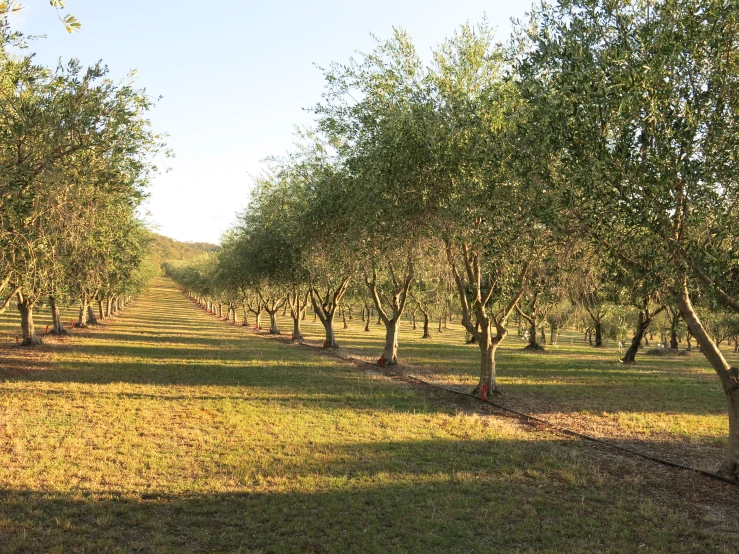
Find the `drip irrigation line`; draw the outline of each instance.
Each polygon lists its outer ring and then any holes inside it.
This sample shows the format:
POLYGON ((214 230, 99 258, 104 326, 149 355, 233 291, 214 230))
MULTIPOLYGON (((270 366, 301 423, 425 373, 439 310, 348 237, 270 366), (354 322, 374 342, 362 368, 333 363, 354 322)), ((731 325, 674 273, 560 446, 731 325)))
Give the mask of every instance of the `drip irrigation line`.
MULTIPOLYGON (((739 487, 739 481, 734 480, 716 473, 675 462, 640 452, 636 450, 616 444, 582 433, 558 426, 550 422, 529 414, 492 402, 486 398, 483 402, 501 411, 513 414, 518 418, 528 423, 534 422, 547 427, 557 433, 578 438, 633 455, 657 463, 673 468, 697 473, 739 487)), ((440 385, 410 375, 401 375, 402 378, 418 382, 423 385, 469 398, 480 400, 476 395, 440 385)), ((365 364, 377 369, 377 364, 351 356, 343 357, 333 353, 327 352, 331 356, 340 359, 365 364)), ((298 343, 311 348, 324 350, 321 347, 302 342, 298 343)))
MULTIPOLYGON (((739 487, 739 481, 734 480, 716 473, 646 454, 630 448, 622 446, 582 433, 558 426, 550 422, 523 412, 492 402, 486 398, 483 402, 501 411, 509 413, 530 424, 535 423, 545 426, 556 433, 577 438, 620 451, 669 467, 692 472, 739 487)), ((475 395, 440 385, 409 375, 396 375, 401 378, 417 382, 425 386, 473 399, 480 400, 475 395)), ((344 357, 315 345, 301 341, 296 344, 319 350, 333 357, 341 360, 365 364, 377 369, 377 364, 351 356, 344 357)))

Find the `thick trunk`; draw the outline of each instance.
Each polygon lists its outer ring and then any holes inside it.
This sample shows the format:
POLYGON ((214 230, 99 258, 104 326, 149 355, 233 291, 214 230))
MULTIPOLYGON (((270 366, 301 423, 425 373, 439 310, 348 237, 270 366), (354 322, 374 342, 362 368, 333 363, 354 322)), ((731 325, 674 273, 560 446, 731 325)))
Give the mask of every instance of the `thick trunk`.
POLYGON ((303 340, 303 336, 301 330, 300 322, 301 318, 299 313, 298 315, 293 317, 293 334, 292 336, 293 340, 303 340))
POLYGON ((386 331, 385 343, 382 358, 382 365, 389 366, 396 365, 398 361, 398 343, 399 321, 395 318, 391 318, 385 323, 386 331))
POLYGON ((635 358, 641 345, 642 339, 646 338, 645 334, 648 327, 652 320, 652 317, 647 317, 644 311, 640 311, 637 328, 636 332, 632 340, 631 345, 625 354, 622 360, 623 364, 631 364, 635 363, 635 358))
POLYGON ((429 331, 429 314, 426 312, 423 313, 424 317, 423 334, 422 338, 426 338, 427 339, 431 338, 429 331))
POLYGON ((538 334, 537 321, 535 318, 531 318, 529 328, 529 335, 528 344, 526 349, 531 350, 542 350, 543 348, 538 341, 538 334))
POLYGON ((88 324, 92 324, 97 323, 96 320, 93 307, 92 304, 88 303, 87 310, 87 322, 88 324))
POLYGON ((602 335, 602 324, 600 320, 599 320, 595 322, 595 342, 594 346, 597 347, 601 347, 603 346, 602 335))
POLYGON ((324 348, 340 348, 336 340, 334 330, 333 328, 334 314, 332 313, 325 316, 325 317, 322 321, 325 331, 325 337, 324 348))
POLYGON ((678 296, 678 306, 685 322, 698 343, 702 352, 720 378, 727 402, 729 421, 729 442, 724 461, 718 470, 719 474, 735 480, 739 480, 739 369, 730 366, 718 348, 709 337, 693 308, 687 289, 684 285, 678 296))
POLYGON ((270 317, 270 329, 269 333, 275 335, 281 334, 278 326, 277 319, 276 315, 278 310, 267 310, 270 317))
POLYGON ((50 296, 49 299, 50 309, 52 317, 52 328, 51 333, 57 335, 61 335, 67 333, 61 321, 58 305, 54 296, 50 296))
POLYGON ((99 318, 101 321, 105 319, 105 317, 104 304, 102 299, 98 299, 98 304, 99 318))
POLYGON ((479 347, 480 351, 480 376, 478 384, 472 394, 476 396, 482 397, 484 390, 486 396, 491 394, 500 392, 500 388, 497 384, 496 365, 495 356, 499 345, 505 337, 506 331, 501 332, 493 338, 489 322, 485 321, 482 325, 480 333, 479 347))
POLYGON ((33 318, 33 310, 34 304, 26 300, 18 301, 18 307, 21 317, 22 340, 21 344, 24 346, 33 346, 41 344, 42 340, 36 336, 33 318))
POLYGON ((246 306, 244 306, 243 309, 243 313, 244 317, 243 319, 242 326, 249 327, 250 325, 248 321, 248 310, 246 306))
POLYGON ((110 317, 112 314, 112 297, 108 297, 106 301, 106 317, 110 317))

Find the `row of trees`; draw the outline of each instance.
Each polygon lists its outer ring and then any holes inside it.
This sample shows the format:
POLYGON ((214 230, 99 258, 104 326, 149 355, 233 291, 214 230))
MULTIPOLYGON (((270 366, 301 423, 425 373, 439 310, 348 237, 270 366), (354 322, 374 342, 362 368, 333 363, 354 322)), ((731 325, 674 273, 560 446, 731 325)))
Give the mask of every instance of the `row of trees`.
POLYGON ((57 308, 61 300, 78 299, 80 303, 79 327, 94 319, 92 304, 97 303, 101 318, 107 316, 121 301, 143 287, 154 268, 142 266, 150 236, 137 214, 150 175, 157 170, 150 161, 164 146, 152 131, 147 116, 153 101, 141 90, 135 89, 132 78, 117 83, 106 76, 108 69, 101 65, 83 69, 75 59, 52 69, 36 64, 23 36, 9 28, 7 18, 15 4, 0 3, 0 297, 4 297, 0 312, 15 304, 20 313, 24 346, 41 342, 34 329, 33 309, 47 301, 53 314, 53 333, 65 333, 57 308))
POLYGON ((299 316, 308 301, 326 329, 326 347, 336 347, 333 321, 345 295, 363 286, 387 331, 382 362, 393 364, 398 356, 398 322, 409 304, 438 306, 450 280, 460 321, 480 349, 480 380, 475 392, 496 391, 496 349, 506 339, 513 314, 529 323, 535 345, 537 328, 565 293, 590 314, 598 343, 606 304, 637 306, 637 331, 623 361, 631 362, 654 316, 668 310, 686 326, 719 378, 728 402, 731 439, 721 473, 739 480, 739 370, 728 363, 696 312, 696 305, 739 313, 739 179, 739 27, 739 3, 702 0, 561 0, 556 5, 537 8, 505 45, 496 44, 488 25, 464 26, 433 51, 433 63, 423 64, 408 36, 400 30, 370 53, 325 69, 326 89, 315 109, 316 129, 301 133, 295 152, 271 160, 235 230, 224 238, 221 253, 201 262, 208 268, 172 266, 169 273, 196 296, 271 311, 288 301, 299 333, 299 316))

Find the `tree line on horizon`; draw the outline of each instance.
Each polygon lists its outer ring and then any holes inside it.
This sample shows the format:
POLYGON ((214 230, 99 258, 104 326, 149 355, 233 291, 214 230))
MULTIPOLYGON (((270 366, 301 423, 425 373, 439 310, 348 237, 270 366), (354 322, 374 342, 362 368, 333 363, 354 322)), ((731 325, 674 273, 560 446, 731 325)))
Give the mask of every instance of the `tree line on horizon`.
POLYGON ((717 344, 731 336, 736 342, 739 307, 739 3, 703 0, 564 0, 535 8, 505 43, 497 43, 488 24, 465 25, 434 49, 431 63, 423 63, 407 33, 398 29, 372 51, 323 69, 326 90, 313 109, 316 125, 299 133, 294 151, 271 159, 255 182, 249 204, 217 252, 195 261, 167 264, 167 273, 188 293, 203 302, 223 304, 232 318, 240 306, 257 316, 266 311, 276 332, 275 312, 286 305, 294 321, 294 338, 300 338, 300 320, 309 305, 325 327, 325 347, 337 347, 334 322, 350 296, 366 315, 375 312, 387 330, 381 362, 390 365, 398 361, 398 325, 410 305, 424 315, 427 332, 429 314, 451 309, 480 350, 480 377, 474 393, 496 392, 496 351, 508 334, 512 317, 529 326, 530 347, 537 346, 537 329, 566 303, 586 313, 599 345, 605 317, 619 306, 632 310, 634 332, 623 362, 633 362, 644 334, 657 316, 670 320, 672 347, 679 325, 694 339, 726 393, 730 428, 729 446, 720 473, 739 481, 739 370, 729 364, 717 344))

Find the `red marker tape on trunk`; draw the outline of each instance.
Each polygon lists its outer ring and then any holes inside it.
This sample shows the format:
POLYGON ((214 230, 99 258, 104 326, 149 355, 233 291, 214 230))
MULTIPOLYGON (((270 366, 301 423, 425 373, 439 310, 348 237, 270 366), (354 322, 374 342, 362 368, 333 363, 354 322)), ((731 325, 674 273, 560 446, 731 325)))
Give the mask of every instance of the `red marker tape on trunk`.
POLYGON ((16 336, 16 344, 18 345, 20 343, 19 338, 20 337, 16 336))
POLYGON ((385 363, 385 358, 384 353, 378 361, 378 365, 381 367, 384 367, 385 363))
POLYGON ((47 325, 45 329, 45 335, 48 336, 49 332, 49 326, 47 325))
POLYGON ((485 401, 486 397, 487 389, 488 389, 488 385, 483 385, 482 389, 481 400, 481 401, 485 401))

